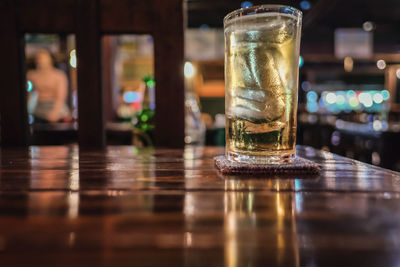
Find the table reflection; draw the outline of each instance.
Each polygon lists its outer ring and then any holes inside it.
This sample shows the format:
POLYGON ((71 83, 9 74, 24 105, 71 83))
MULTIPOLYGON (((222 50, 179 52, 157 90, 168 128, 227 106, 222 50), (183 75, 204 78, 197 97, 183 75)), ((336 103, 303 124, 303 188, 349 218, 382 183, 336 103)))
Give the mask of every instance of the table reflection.
POLYGON ((4 255, 30 254, 24 249, 28 247, 32 258, 47 256, 43 251, 50 251, 57 255, 68 251, 64 258, 72 259, 79 252, 91 253, 90 265, 114 266, 122 256, 130 262, 150 262, 149 266, 163 266, 167 263, 186 266, 365 266, 374 260, 378 266, 394 266, 399 262, 400 238, 399 174, 312 150, 325 168, 319 177, 303 179, 287 177, 237 179, 233 177, 218 177, 213 164, 213 157, 222 152, 214 148, 196 148, 183 150, 146 150, 142 153, 131 147, 110 147, 101 152, 79 151, 77 147, 32 147, 27 149, 0 149, 0 216, 0 249, 4 255), (338 161, 336 168, 329 167, 330 161, 338 161))
MULTIPOLYGON (((206 192, 187 192, 185 195, 183 211, 185 215, 185 233, 183 242, 185 249, 184 255, 185 261, 185 266, 193 266, 197 262, 203 260, 196 249, 219 251, 214 255, 213 262, 220 266, 232 267, 247 266, 257 266, 263 262, 273 266, 300 266, 300 260, 296 221, 296 217, 301 207, 296 207, 303 204, 302 196, 291 191, 295 186, 295 180, 263 180, 262 182, 267 184, 269 188, 274 188, 275 192, 268 191, 264 192, 254 190, 262 180, 225 180, 225 190, 223 194, 206 192)), ((192 183, 189 179, 186 183, 192 183)))
POLYGON ((301 189, 301 182, 300 184, 301 179, 283 178, 276 177, 270 178, 262 178, 264 177, 249 179, 235 179, 234 176, 225 176, 225 183, 224 190, 229 191, 258 191, 262 189, 266 191, 296 191, 301 189))
MULTIPOLYGON (((294 193, 256 194, 255 192, 235 191, 227 191, 224 195, 224 210, 225 214, 224 219, 225 245, 225 266, 229 267, 246 266, 252 266, 262 262, 268 262, 268 265, 277 266, 299 266, 299 248, 297 239, 296 218, 296 201, 294 193)), ((251 183, 248 181, 234 180, 226 180, 226 188, 242 189, 246 188, 251 189, 251 183)), ((293 182, 276 180, 267 182, 273 187, 278 190, 282 188, 292 188, 293 182)))

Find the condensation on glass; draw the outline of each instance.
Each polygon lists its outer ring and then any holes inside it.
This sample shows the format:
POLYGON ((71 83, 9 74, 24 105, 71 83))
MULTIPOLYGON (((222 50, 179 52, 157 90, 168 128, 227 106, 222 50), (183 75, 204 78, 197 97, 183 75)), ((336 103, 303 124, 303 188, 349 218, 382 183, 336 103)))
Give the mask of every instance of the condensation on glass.
POLYGON ((226 154, 228 159, 248 163, 257 163, 264 164, 289 162, 295 154, 296 132, 297 96, 298 82, 300 35, 302 13, 296 9, 290 7, 277 5, 263 5, 234 11, 226 16, 224 20, 225 48, 225 81, 226 93, 225 97, 226 129, 226 154))

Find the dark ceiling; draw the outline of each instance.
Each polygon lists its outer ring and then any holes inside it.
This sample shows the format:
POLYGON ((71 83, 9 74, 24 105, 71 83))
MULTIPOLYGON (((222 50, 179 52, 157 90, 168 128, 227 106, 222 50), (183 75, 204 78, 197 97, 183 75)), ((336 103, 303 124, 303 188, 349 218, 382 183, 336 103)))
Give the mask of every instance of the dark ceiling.
MULTIPOLYGON (((386 53, 400 53, 400 0, 308 0, 311 5, 310 10, 303 10, 303 43, 304 49, 316 52, 329 53, 333 51, 333 35, 335 28, 348 27, 354 27, 361 28, 364 21, 371 21, 375 24, 374 37, 374 48, 375 52, 386 53)), ((230 12, 241 7, 241 0, 187 0, 188 18, 188 26, 192 28, 205 24, 212 28, 222 28, 222 21, 225 15, 230 12)), ((265 4, 278 4, 289 5, 294 7, 300 9, 300 1, 272 1, 268 2, 256 0, 250 0, 254 5, 265 4)))

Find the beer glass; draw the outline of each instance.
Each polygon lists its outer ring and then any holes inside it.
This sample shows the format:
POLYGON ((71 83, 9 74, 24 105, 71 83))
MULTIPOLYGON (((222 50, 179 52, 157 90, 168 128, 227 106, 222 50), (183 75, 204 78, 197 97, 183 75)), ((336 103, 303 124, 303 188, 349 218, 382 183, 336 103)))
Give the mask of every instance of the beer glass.
POLYGON ((302 15, 301 11, 291 7, 279 5, 262 5, 233 11, 224 18, 225 54, 225 89, 226 139, 226 156, 229 160, 252 164, 278 164, 291 162, 295 154, 297 111, 297 101, 299 62, 299 55, 302 15))

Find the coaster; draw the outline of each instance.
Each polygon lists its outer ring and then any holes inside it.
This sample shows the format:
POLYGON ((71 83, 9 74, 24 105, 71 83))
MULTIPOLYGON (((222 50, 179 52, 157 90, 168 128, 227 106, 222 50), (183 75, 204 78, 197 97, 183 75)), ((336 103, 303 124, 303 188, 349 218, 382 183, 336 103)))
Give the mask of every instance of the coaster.
POLYGON ((274 164, 267 165, 257 164, 249 164, 234 162, 227 160, 225 156, 221 155, 214 158, 215 165, 223 175, 238 174, 262 175, 265 174, 271 175, 272 174, 300 174, 305 175, 309 174, 313 175, 318 174, 321 170, 320 166, 316 163, 312 161, 299 157, 294 158, 291 163, 274 165, 274 164))

